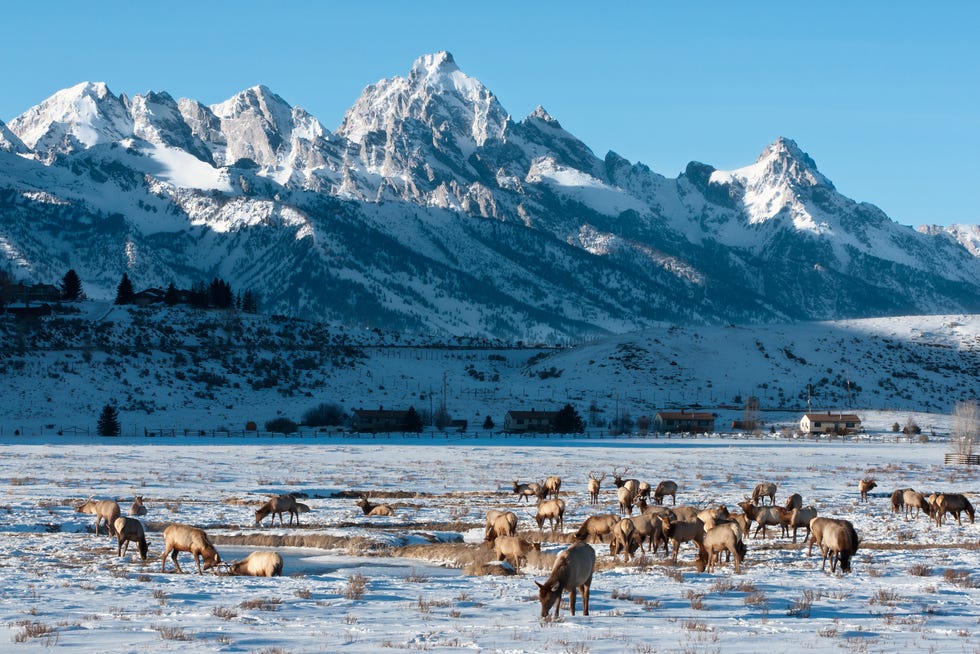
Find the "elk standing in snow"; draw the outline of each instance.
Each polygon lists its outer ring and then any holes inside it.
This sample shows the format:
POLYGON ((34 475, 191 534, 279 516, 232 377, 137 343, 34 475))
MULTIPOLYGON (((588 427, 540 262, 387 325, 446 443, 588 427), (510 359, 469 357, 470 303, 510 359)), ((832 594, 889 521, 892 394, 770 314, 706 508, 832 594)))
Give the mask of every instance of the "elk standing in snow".
POLYGON ((541 603, 541 617, 547 617, 551 608, 555 608, 554 616, 559 617, 561 596, 567 588, 569 594, 571 615, 575 616, 576 595, 579 591, 582 595, 583 615, 589 616, 589 596, 595 562, 595 551, 591 546, 583 542, 577 542, 559 554, 549 577, 544 583, 535 582, 539 589, 539 599, 541 603))

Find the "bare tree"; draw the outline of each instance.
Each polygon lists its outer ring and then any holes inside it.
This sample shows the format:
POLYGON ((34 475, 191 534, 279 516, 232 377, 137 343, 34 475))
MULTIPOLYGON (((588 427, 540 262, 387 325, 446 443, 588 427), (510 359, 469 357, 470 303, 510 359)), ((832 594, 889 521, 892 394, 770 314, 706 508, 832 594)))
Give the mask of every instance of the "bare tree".
POLYGON ((980 407, 975 400, 956 402, 953 418, 953 429, 951 437, 951 445, 956 453, 968 455, 972 454, 974 446, 980 433, 980 407))

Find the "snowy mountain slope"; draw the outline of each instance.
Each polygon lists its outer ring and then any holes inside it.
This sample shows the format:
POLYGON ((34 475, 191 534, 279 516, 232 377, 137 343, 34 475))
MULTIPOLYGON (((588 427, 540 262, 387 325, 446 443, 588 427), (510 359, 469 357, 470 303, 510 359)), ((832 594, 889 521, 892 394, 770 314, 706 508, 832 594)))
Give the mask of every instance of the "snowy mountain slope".
POLYGON ((505 335, 537 339, 634 330, 659 321, 729 323, 980 310, 980 260, 958 241, 898 226, 876 207, 842 197, 795 142, 780 137, 751 165, 728 172, 694 162, 674 180, 610 153, 601 159, 541 107, 515 123, 489 89, 461 70, 448 52, 419 57, 406 77, 393 77, 366 87, 335 133, 264 86, 255 86, 211 107, 160 92, 118 98, 102 83, 83 83, 55 94, 0 129, 0 232, 9 269, 40 281, 56 281, 68 266, 78 269, 91 295, 108 296, 124 271, 140 286, 186 285, 222 274, 237 288, 256 289, 271 312, 460 334, 505 335), (72 225, 71 240, 56 235, 63 219, 72 225))

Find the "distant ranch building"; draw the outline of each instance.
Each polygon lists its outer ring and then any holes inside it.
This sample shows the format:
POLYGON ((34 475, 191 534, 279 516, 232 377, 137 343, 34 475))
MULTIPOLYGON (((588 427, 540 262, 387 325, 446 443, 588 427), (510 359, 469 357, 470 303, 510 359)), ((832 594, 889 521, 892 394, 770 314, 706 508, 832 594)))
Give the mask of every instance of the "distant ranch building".
POLYGON ((360 409, 353 412, 351 427, 352 431, 369 433, 402 431, 406 422, 408 410, 366 410, 360 409))
POLYGON ((677 412, 662 411, 657 413, 654 418, 654 430, 663 433, 681 432, 692 433, 704 433, 713 432, 715 428, 715 415, 711 413, 689 412, 685 410, 677 412))
POLYGON ((829 434, 850 434, 855 433, 861 429, 861 419, 855 414, 807 413, 800 419, 800 432, 808 434, 818 433, 829 434))
POLYGON ((559 412, 551 411, 532 411, 508 411, 505 416, 504 423, 504 431, 513 433, 536 432, 549 432, 553 430, 555 421, 559 412))

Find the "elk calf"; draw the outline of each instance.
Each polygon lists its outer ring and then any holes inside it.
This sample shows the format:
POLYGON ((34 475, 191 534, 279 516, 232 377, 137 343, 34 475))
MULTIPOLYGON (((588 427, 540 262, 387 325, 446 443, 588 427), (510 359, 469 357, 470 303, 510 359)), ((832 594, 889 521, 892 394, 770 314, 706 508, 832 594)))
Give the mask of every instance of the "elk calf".
POLYGON ((278 553, 269 551, 254 551, 244 559, 229 564, 229 574, 239 576, 271 577, 276 576, 281 576, 283 568, 283 559, 278 553))

